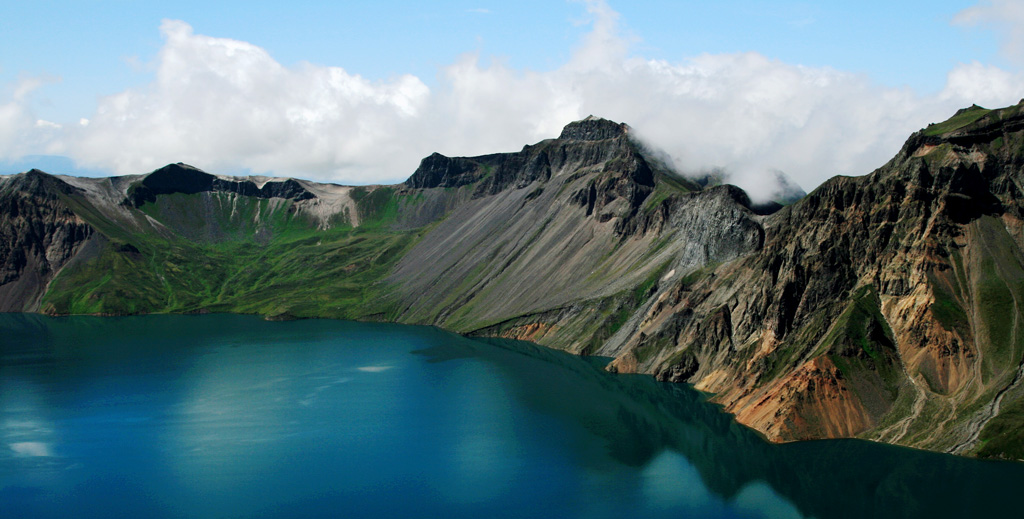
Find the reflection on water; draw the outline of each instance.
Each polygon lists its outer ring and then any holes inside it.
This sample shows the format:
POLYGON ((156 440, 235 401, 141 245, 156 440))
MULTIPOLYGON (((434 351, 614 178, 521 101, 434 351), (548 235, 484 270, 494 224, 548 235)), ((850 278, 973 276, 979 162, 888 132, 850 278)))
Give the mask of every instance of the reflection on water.
POLYGON ((1021 464, 977 461, 857 441, 827 441, 771 446, 687 387, 658 383, 649 377, 607 374, 598 359, 580 358, 515 341, 468 339, 432 328, 328 321, 265 322, 248 316, 158 316, 123 318, 62 318, 9 314, 0 317, 0 498, 6 515, 40 517, 137 515, 151 517, 239 516, 312 517, 362 516, 615 517, 650 514, 707 517, 876 517, 1005 515, 1024 477, 1021 464))
POLYGON ((737 509, 772 507, 772 516, 792 508, 805 515, 817 517, 881 517, 1018 515, 1012 497, 1024 482, 1024 465, 1018 463, 982 461, 855 440, 812 441, 781 445, 767 444, 753 431, 736 423, 716 406, 707 404, 701 394, 684 386, 658 382, 644 375, 612 375, 601 371, 581 369, 577 358, 526 343, 486 338, 475 342, 451 342, 426 353, 437 359, 475 357, 501 366, 508 373, 541 373, 548 370, 536 366, 544 362, 552 366, 543 390, 528 376, 508 376, 517 386, 518 394, 536 408, 570 417, 592 433, 607 439, 609 455, 625 465, 648 467, 659 464, 666 452, 678 454, 695 468, 708 490, 737 509), (546 390, 552 395, 572 394, 571 400, 545 398, 546 390), (555 367, 563 367, 561 380, 553 381, 555 367))

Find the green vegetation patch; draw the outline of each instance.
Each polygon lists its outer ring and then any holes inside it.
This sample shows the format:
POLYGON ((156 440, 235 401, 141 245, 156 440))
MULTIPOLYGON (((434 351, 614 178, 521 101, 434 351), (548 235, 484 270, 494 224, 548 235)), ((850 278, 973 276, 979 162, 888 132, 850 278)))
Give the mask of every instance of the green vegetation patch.
POLYGON ((654 210, 665 200, 672 196, 687 193, 700 188, 684 180, 669 174, 657 174, 654 190, 649 195, 642 205, 641 212, 648 213, 654 210))
POLYGON ((861 400, 871 408, 873 403, 879 411, 887 411, 892 402, 896 399, 903 376, 899 364, 894 335, 880 311, 880 300, 874 286, 868 285, 858 288, 852 296, 848 306, 836 321, 822 343, 828 349, 830 358, 847 379, 851 380, 851 387, 857 392, 861 400), (867 387, 881 382, 882 387, 867 387), (873 394, 876 390, 880 390, 884 394, 873 394))
POLYGON ((935 274, 929 274, 928 278, 935 299, 930 308, 931 313, 943 328, 949 331, 955 331, 968 338, 970 331, 970 322, 968 316, 952 292, 956 288, 935 274))
POLYGON ((855 347, 867 354, 871 358, 878 361, 883 360, 877 344, 878 340, 885 339, 894 344, 893 335, 880 311, 880 301, 874 287, 870 285, 866 285, 857 289, 850 299, 850 303, 837 320, 823 342, 834 350, 837 345, 844 343, 855 347), (868 329, 874 326, 880 327, 877 331, 868 329))
POLYGON ((392 225, 397 220, 399 203, 395 188, 388 186, 382 187, 356 187, 351 192, 351 197, 355 200, 360 218, 360 228, 377 229, 392 225))
POLYGON ((982 430, 979 437, 982 442, 977 452, 979 457, 996 457, 1016 459, 1024 459, 1024 397, 1011 401, 1004 399, 998 415, 990 420, 982 430))
MULTIPOLYGON (((389 191, 363 199, 364 206, 376 209, 366 226, 355 228, 345 225, 323 231, 290 209, 292 202, 229 196, 171 195, 141 208, 148 215, 180 233, 170 238, 150 227, 132 234, 122 230, 111 234, 92 259, 68 266, 52 283, 41 304, 44 311, 61 314, 113 314, 219 312, 247 313, 274 316, 353 318, 387 318, 394 310, 389 302, 389 287, 382 282, 397 262, 422 235, 424 231, 393 232, 386 225, 397 203, 389 191), (204 229, 188 210, 206 211, 215 222, 204 229)), ((118 227, 84 206, 82 217, 101 230, 118 227)))
POLYGON ((928 136, 937 136, 960 129, 973 123, 992 111, 975 105, 941 123, 931 125, 926 128, 924 134, 928 136))
POLYGON ((678 188, 670 186, 665 182, 659 182, 644 202, 641 211, 645 213, 650 213, 659 207, 662 202, 663 202, 671 196, 684 191, 680 191, 678 188))
POLYGON ((895 339, 880 310, 880 301, 874 286, 867 285, 858 288, 850 296, 845 307, 838 317, 829 322, 827 309, 823 309, 811 316, 799 330, 792 334, 768 356, 762 360, 762 382, 774 380, 804 362, 825 354, 839 370, 848 387, 873 415, 880 417, 888 412, 898 395, 903 378, 896 352, 895 339))
POLYGON ((193 194, 176 193, 158 196, 156 202, 143 204, 140 208, 142 212, 169 227, 186 239, 207 242, 232 241, 253 239, 261 241, 269 240, 271 232, 283 231, 291 227, 306 228, 312 225, 310 221, 298 216, 291 200, 249 197, 227 192, 208 192, 193 194))
MULTIPOLYGON (((817 344, 821 337, 828 328, 828 324, 823 313, 819 312, 812 316, 800 330, 792 334, 773 351, 765 357, 759 360, 761 372, 760 381, 770 381, 797 367, 797 363, 803 358, 810 348, 817 344)), ((818 351, 814 351, 811 356, 821 353, 818 351)))
MULTIPOLYGON (((650 273, 646 279, 631 290, 623 291, 611 296, 594 302, 596 307, 594 325, 582 353, 588 354, 594 351, 623 327, 626 323, 649 298, 660 279, 664 274, 671 262, 666 261, 650 273)), ((647 353, 653 353, 661 348, 655 346, 648 349, 647 353)), ((647 358, 642 348, 637 353, 644 356, 641 361, 647 358)))
POLYGON ((926 154, 920 158, 932 169, 940 168, 950 155, 953 149, 951 144, 947 142, 943 142, 926 154))
POLYGON ((986 254, 981 255, 972 281, 975 285, 972 290, 976 306, 976 315, 980 322, 976 324, 984 330, 988 338, 983 347, 983 383, 988 384, 993 376, 1000 378, 1008 377, 1017 366, 1024 351, 1021 335, 1016 331, 1019 320, 1017 301, 1024 301, 1024 270, 1017 257, 1014 241, 998 218, 984 216, 975 221, 977 235, 986 254))

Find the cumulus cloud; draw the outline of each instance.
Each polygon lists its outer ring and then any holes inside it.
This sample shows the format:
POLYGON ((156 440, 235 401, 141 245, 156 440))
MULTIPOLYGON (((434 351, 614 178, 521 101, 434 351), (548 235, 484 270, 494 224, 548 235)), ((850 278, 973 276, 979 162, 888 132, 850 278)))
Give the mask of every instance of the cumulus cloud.
POLYGON ((971 102, 982 106, 997 107, 1011 103, 1024 96, 1024 74, 1004 70, 995 66, 973 62, 968 64, 960 64, 948 73, 946 86, 939 97, 943 99, 970 100, 971 102))
POLYGON ((994 28, 1000 35, 1002 39, 1002 53, 1019 64, 1024 64, 1024 4, 1018 0, 991 0, 963 10, 953 18, 954 23, 973 26, 980 25, 994 28))
POLYGON ((767 196, 776 188, 775 171, 782 170, 808 191, 836 174, 856 175, 868 173, 892 157, 912 131, 949 117, 957 109, 975 103, 999 106, 1015 103, 1022 93, 1020 75, 976 63, 957 66, 949 75, 947 87, 939 95, 922 96, 910 89, 879 86, 865 76, 827 68, 804 67, 773 60, 755 52, 731 54, 706 54, 677 62, 629 57, 630 36, 620 34, 616 13, 601 2, 587 4, 594 26, 567 63, 555 70, 542 73, 512 70, 500 63, 484 66, 476 56, 469 56, 444 70, 444 90, 435 93, 433 106, 453 121, 442 150, 458 153, 482 153, 516 148, 517 144, 554 136, 566 122, 593 114, 629 123, 644 141, 666 151, 681 171, 695 173, 722 167, 731 181, 745 187, 754 197, 767 196))
POLYGON ((373 82, 339 68, 302 64, 289 69, 276 62, 265 50, 245 42, 193 34, 192 28, 184 22, 167 20, 160 26, 165 42, 159 54, 155 82, 141 89, 127 91, 102 99, 98 109, 74 140, 71 152, 77 160, 88 166, 111 168, 120 173, 140 173, 170 162, 185 161, 210 170, 247 168, 257 172, 273 172, 349 180, 374 181, 400 176, 397 167, 408 169, 406 162, 394 163, 394 156, 403 156, 401 137, 426 102, 430 91, 418 78, 406 75, 387 82, 373 82))
MULTIPOLYGON (((42 128, 18 99, 0 107, 0 147, 12 142, 4 132, 13 127, 61 133, 67 154, 83 165, 124 174, 145 172, 179 160, 216 172, 240 170, 354 183, 401 182, 414 170, 420 159, 432 152, 467 155, 516 150, 525 144, 556 136, 566 123, 592 114, 626 122, 653 147, 663 149, 683 172, 698 172, 720 166, 755 197, 774 188, 775 170, 782 170, 808 190, 835 174, 866 174, 892 156, 911 132, 950 116, 958 108, 976 103, 992 107, 1013 104, 1024 94, 1021 74, 978 63, 960 64, 950 71, 945 88, 937 95, 923 96, 909 89, 881 86, 862 75, 826 68, 805 67, 771 59, 755 52, 700 55, 677 61, 646 59, 631 52, 637 39, 621 30, 617 13, 601 0, 584 3, 591 27, 562 66, 543 72, 511 68, 506 63, 467 53, 442 69, 433 90, 412 75, 374 82, 340 68, 305 64, 289 67, 276 62, 265 50, 245 42, 196 34, 186 22, 166 20, 160 28, 165 41, 155 63, 156 76, 151 84, 102 99, 96 112, 78 124, 42 128)), ((997 9, 1013 9, 1008 2, 996 2, 958 16, 965 23, 981 23, 997 9)))
POLYGON ((56 80, 46 77, 22 77, 12 85, 8 85, 7 100, 0 99, 0 158, 15 158, 33 153, 50 152, 58 152, 62 149, 59 143, 58 132, 60 125, 36 118, 31 108, 30 99, 32 94, 41 87, 56 80))
POLYGON ((19 156, 22 146, 21 142, 23 133, 33 126, 33 118, 25 105, 16 100, 12 99, 0 106, 0 156, 19 156))

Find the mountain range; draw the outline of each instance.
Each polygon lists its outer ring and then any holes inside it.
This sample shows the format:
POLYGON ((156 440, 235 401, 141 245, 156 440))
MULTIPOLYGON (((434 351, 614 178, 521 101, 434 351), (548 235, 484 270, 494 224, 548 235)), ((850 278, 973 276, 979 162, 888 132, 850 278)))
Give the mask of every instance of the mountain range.
POLYGON ((468 157, 428 156, 404 183, 390 186, 342 186, 295 179, 219 176, 179 163, 143 175, 97 178, 52 175, 36 170, 0 178, 0 311, 44 312, 51 315, 232 312, 260 314, 272 319, 323 317, 435 325, 464 334, 527 340, 579 354, 611 357, 609 371, 652 374, 660 380, 691 383, 772 442, 852 437, 966 455, 1024 459, 1024 206, 1024 104, 993 110, 973 106, 911 135, 895 158, 865 177, 832 177, 808 195, 784 181, 772 202, 757 204, 717 173, 690 180, 629 134, 629 126, 594 117, 568 124, 560 135, 514 152, 468 157))

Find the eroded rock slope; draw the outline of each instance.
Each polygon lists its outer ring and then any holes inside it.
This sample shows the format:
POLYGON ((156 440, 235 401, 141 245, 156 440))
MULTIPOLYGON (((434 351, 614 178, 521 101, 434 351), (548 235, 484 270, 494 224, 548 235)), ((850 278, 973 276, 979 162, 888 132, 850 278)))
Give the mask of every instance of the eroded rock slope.
POLYGON ((764 220, 765 245, 758 253, 699 271, 686 280, 663 286, 627 346, 615 352, 619 369, 655 373, 660 379, 691 382, 710 393, 741 421, 777 440, 856 436, 931 449, 1021 456, 1022 439, 1015 418, 1024 404, 1019 383, 1024 350, 1020 328, 1024 300, 1021 205, 1022 159, 1024 118, 1019 105, 994 112, 974 107, 912 136, 893 160, 867 177, 835 177, 804 198, 764 220))
POLYGON ((693 383, 771 441, 854 436, 956 453, 1024 458, 1024 434, 1016 417, 1024 415, 1022 312, 1024 301, 1024 221, 1021 208, 1024 116, 1018 106, 993 111, 972 107, 913 135, 894 159, 866 177, 836 177, 789 206, 754 207, 740 188, 683 179, 630 137, 628 126, 593 117, 567 125, 560 136, 513 152, 471 157, 428 156, 405 184, 351 187, 288 179, 220 177, 178 163, 145 175, 104 179, 57 177, 34 171, 0 180, 0 309, 56 313, 247 312, 278 318, 319 316, 433 324, 464 333, 525 339, 573 352, 614 357, 610 370, 649 373, 663 380, 693 383))

